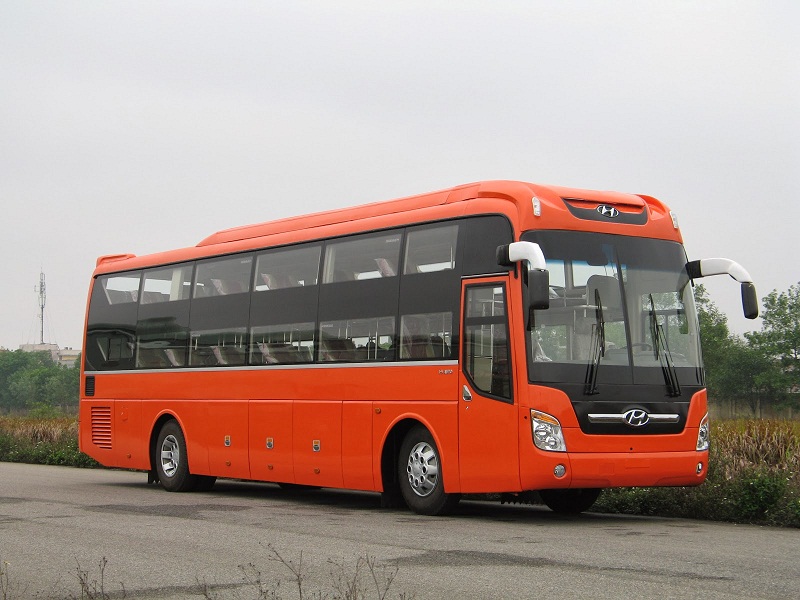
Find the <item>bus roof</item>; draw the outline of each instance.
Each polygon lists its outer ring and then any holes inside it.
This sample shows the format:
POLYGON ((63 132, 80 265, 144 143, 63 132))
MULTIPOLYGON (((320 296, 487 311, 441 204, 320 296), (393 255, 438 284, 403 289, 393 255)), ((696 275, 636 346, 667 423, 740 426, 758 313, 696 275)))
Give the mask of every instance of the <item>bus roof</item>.
MULTIPOLYGON (((97 272, 120 271, 245 250, 256 247, 256 240, 268 241, 265 245, 277 245, 316 238, 347 233, 340 226, 353 222, 382 223, 394 215, 416 211, 435 217, 445 205, 480 199, 491 199, 511 202, 520 208, 519 213, 531 211, 531 201, 535 196, 547 211, 548 218, 529 223, 531 227, 593 230, 613 232, 617 224, 596 221, 591 224, 575 221, 575 210, 593 212, 599 204, 615 207, 621 212, 641 213, 645 210, 659 221, 670 221, 669 209, 659 201, 648 196, 545 185, 514 181, 499 180, 471 183, 420 195, 309 214, 221 230, 201 240, 195 247, 138 257, 132 254, 117 254, 102 256, 97 261, 97 272)), ((663 222, 659 226, 634 235, 642 235, 680 240, 680 235, 670 222, 667 228, 663 222)), ((442 215, 460 212, 444 209, 442 215)))

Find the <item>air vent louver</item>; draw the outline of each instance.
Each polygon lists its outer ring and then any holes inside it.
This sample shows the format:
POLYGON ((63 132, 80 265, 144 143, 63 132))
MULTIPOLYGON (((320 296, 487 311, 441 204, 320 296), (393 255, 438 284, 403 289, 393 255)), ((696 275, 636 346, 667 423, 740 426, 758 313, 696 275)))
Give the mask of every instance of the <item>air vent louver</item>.
POLYGON ((112 414, 111 407, 106 407, 100 406, 91 408, 91 427, 92 443, 100 448, 112 450, 112 414))

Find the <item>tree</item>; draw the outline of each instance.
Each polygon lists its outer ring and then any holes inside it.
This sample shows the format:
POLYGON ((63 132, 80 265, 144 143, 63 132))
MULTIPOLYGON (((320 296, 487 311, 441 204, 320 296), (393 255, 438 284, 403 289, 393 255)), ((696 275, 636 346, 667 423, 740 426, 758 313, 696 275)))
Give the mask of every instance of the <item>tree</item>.
POLYGON ((779 405, 785 401, 787 389, 780 366, 766 347, 753 344, 751 338, 754 334, 747 334, 745 339, 730 333, 726 317, 709 298, 701 284, 695 290, 709 401, 717 403, 727 401, 733 403, 734 411, 737 402, 743 403, 755 417, 761 417, 763 408, 768 405, 779 405))
POLYGON ((763 408, 767 405, 780 405, 786 393, 781 371, 777 362, 759 348, 753 346, 740 337, 731 335, 720 377, 721 381, 720 390, 723 397, 736 401, 742 401, 750 410, 754 417, 761 418, 763 408))
POLYGON ((748 340, 753 347, 758 349, 780 365, 780 383, 784 391, 784 402, 790 406, 796 407, 800 406, 800 345, 800 283, 791 286, 787 292, 779 293, 775 289, 763 299, 762 331, 746 334, 748 340))
POLYGON ((53 361, 49 352, 39 352, 31 353, 20 351, 0 352, 0 412, 36 410, 45 413, 58 413, 78 405, 80 369, 61 366, 53 361))
POLYGON ((721 312, 709 297, 707 292, 703 285, 697 285, 695 289, 695 297, 697 305, 699 325, 707 385, 709 396, 715 399, 725 398, 719 394, 725 389, 725 373, 729 359, 729 352, 731 341, 731 335, 727 323, 727 316, 721 312))

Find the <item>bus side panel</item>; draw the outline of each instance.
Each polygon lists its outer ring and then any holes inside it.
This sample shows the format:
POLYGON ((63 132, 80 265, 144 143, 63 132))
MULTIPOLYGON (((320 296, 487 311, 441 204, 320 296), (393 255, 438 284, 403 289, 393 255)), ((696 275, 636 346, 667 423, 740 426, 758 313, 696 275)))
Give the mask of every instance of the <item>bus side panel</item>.
POLYGON ((114 407, 115 418, 114 427, 114 441, 119 459, 118 466, 135 469, 150 470, 150 461, 146 439, 142 432, 142 419, 141 400, 116 400, 114 407))
POLYGON ((248 402, 243 400, 215 400, 204 402, 207 411, 206 420, 206 434, 204 438, 208 446, 209 467, 212 474, 220 477, 250 479, 249 451, 248 402))
POLYGON ((293 441, 295 482, 299 484, 327 487, 343 488, 342 469, 342 401, 309 401, 295 400, 293 407, 293 441))
POLYGON ((372 402, 344 402, 342 416, 342 458, 343 484, 345 488, 363 490, 375 490, 375 485, 372 469, 373 456, 372 439, 372 402))
POLYGON ((292 453, 293 443, 292 400, 250 400, 250 471, 253 478, 259 480, 290 483, 294 482, 294 471, 292 453))

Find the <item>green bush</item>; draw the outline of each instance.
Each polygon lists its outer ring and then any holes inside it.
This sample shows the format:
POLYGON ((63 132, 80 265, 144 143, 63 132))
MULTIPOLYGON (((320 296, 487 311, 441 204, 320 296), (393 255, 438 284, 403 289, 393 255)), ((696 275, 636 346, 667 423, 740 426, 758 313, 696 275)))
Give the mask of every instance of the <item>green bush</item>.
POLYGON ((97 467, 98 463, 78 450, 77 435, 77 420, 72 418, 22 418, 0 417, 0 461, 81 467, 97 467))
POLYGON ((699 487, 661 488, 635 488, 606 490, 595 506, 595 510, 607 512, 689 518, 800 527, 800 423, 789 421, 763 421, 749 420, 716 423, 712 427, 712 440, 707 481, 699 487))

